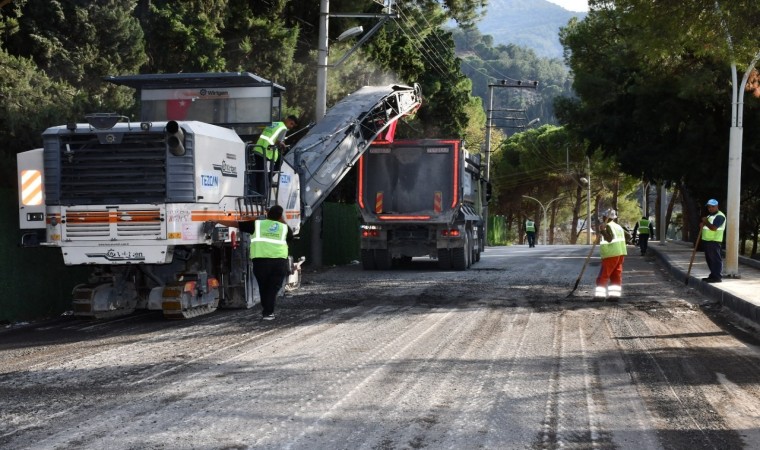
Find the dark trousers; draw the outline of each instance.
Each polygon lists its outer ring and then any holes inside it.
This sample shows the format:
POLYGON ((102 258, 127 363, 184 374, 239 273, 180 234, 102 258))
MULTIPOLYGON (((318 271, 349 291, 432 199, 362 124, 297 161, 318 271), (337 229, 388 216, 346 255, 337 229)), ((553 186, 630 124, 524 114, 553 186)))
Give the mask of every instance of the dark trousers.
POLYGON ((263 196, 267 196, 267 190, 269 186, 269 174, 267 168, 267 161, 262 155, 254 154, 253 157, 254 166, 253 181, 252 186, 255 192, 263 196))
POLYGON ((707 264, 710 270, 710 278, 718 280, 722 280, 722 266, 721 243, 714 241, 702 241, 702 244, 707 264))
POLYGON ((530 231, 526 232, 527 237, 527 241, 529 245, 529 247, 534 247, 535 245, 535 232, 531 232, 530 231))
POLYGON ((277 295, 289 273, 287 259, 277 258, 253 258, 253 272, 256 278, 259 288, 261 298, 262 310, 262 315, 265 316, 273 314, 277 295))
POLYGON ((643 255, 646 253, 648 246, 649 234, 639 234, 639 246, 641 250, 641 254, 643 255))

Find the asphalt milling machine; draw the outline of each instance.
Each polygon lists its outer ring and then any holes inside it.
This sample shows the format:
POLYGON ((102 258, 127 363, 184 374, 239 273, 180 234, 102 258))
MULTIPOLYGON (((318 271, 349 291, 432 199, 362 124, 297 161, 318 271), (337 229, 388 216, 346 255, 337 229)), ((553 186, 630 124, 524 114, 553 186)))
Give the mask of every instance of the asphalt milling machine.
MULTIPOLYGON (((66 265, 91 265, 90 278, 73 289, 73 314, 101 318, 128 314, 137 309, 162 310, 165 318, 189 318, 221 308, 249 308, 259 301, 258 285, 253 277, 249 234, 214 223, 220 220, 238 220, 263 217, 267 209, 277 203, 284 208, 286 221, 297 236, 301 225, 331 192, 378 135, 389 136, 400 118, 413 112, 422 104, 418 86, 365 86, 339 102, 284 155, 280 168, 270 165, 262 170, 253 162, 256 139, 263 128, 280 119, 283 87, 250 73, 134 75, 108 77, 105 81, 138 90, 142 116, 138 123, 116 113, 88 114, 86 123, 72 123, 51 127, 42 133, 43 147, 18 154, 19 216, 23 245, 59 248, 66 265), (259 188, 258 177, 265 177, 264 189, 259 188)), ((291 263, 291 284, 298 284, 301 261, 291 263)))

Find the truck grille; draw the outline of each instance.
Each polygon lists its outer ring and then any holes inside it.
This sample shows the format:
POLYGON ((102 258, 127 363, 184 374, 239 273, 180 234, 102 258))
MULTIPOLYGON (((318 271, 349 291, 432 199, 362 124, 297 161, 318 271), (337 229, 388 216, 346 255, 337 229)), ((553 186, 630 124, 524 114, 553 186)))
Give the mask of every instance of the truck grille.
POLYGON ((93 134, 74 134, 60 137, 60 199, 63 204, 103 204, 114 203, 125 204, 161 202, 166 200, 166 152, 163 134, 152 133, 125 133, 120 143, 112 144, 104 144, 100 142, 98 136, 93 134))
POLYGON ((127 239, 131 240, 148 239, 152 240, 165 238, 164 215, 159 207, 154 208, 142 208, 133 210, 119 209, 68 209, 64 211, 62 217, 64 228, 64 234, 63 239, 68 241, 87 240, 122 240, 127 239))

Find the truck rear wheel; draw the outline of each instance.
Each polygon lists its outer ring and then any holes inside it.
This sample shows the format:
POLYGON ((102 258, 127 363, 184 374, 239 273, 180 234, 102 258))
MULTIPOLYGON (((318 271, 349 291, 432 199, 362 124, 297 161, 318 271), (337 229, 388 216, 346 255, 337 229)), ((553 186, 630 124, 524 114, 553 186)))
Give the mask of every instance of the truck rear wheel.
POLYGON ((452 264, 451 263, 451 251, 448 249, 437 249, 438 260, 438 264, 439 268, 443 270, 447 270, 451 269, 452 264))
POLYGON ((388 270, 392 268, 392 261, 391 254, 389 250, 383 250, 377 249, 374 256, 375 264, 378 270, 388 270))
POLYGON ((471 251, 470 255, 470 266, 479 260, 480 247, 480 243, 479 239, 470 232, 471 251))
POLYGON ((468 233, 465 233, 463 247, 455 248, 451 250, 452 258, 452 267, 456 270, 466 270, 469 266, 470 246, 470 242, 469 238, 468 233))
POLYGON ((364 270, 375 270, 376 268, 374 252, 373 250, 366 249, 361 251, 361 256, 362 266, 364 270))
POLYGON ((408 267, 411 265, 413 257, 404 255, 397 258, 393 258, 392 260, 392 264, 394 268, 399 268, 408 267))
POLYGON ((466 264, 466 268, 469 269, 473 262, 472 251, 474 243, 472 238, 471 231, 467 229, 466 234, 466 241, 465 245, 466 259, 467 257, 466 264))

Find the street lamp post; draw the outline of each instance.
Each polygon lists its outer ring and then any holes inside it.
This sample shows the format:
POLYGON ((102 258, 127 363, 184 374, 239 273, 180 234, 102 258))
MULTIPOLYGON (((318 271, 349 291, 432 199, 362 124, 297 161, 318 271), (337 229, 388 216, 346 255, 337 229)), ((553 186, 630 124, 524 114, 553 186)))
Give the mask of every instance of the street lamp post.
MULTIPOLYGON (((542 202, 535 198, 527 195, 521 196, 535 201, 539 204, 542 209, 543 213, 542 219, 545 219, 547 216, 547 209, 551 203, 562 198, 563 197, 558 197, 551 200, 544 206, 542 202)), ((547 227, 543 225, 543 239, 544 245, 547 245, 547 227)), ((541 221, 539 221, 539 226, 541 226, 541 221)))
POLYGON ((587 176, 586 180, 587 188, 587 245, 591 245, 591 225, 592 227, 591 218, 591 178, 590 159, 587 155, 587 176))
MULTIPOLYGON (((327 67, 335 67, 341 64, 388 20, 398 16, 390 13, 393 4, 392 0, 388 4, 388 14, 366 14, 362 13, 348 14, 330 14, 329 9, 329 0, 321 0, 320 5, 316 82, 315 124, 320 122, 326 114, 327 104, 327 67), (339 60, 334 64, 328 64, 328 50, 329 42, 328 37, 329 19, 331 17, 382 19, 368 32, 339 60)), ((311 255, 311 265, 318 267, 322 265, 322 239, 321 234, 322 210, 321 205, 312 212, 311 255)), ((342 33, 338 38, 339 41, 359 35, 363 32, 363 27, 354 27, 342 33)))
POLYGON ((749 65, 740 83, 737 83, 737 70, 735 62, 731 65, 732 73, 732 114, 729 138, 729 155, 726 211, 729 218, 726 228, 726 262, 724 270, 726 276, 732 278, 740 278, 738 260, 739 238, 740 196, 741 186, 741 168, 743 137, 743 103, 745 88, 750 74, 760 58, 760 52, 758 52, 749 65))
MULTIPOLYGON (((760 52, 757 52, 749 64, 739 84, 736 61, 732 59, 731 66, 732 81, 731 124, 729 132, 729 150, 726 213, 729 219, 725 228, 726 248, 726 256, 723 270, 726 277, 733 278, 740 278, 738 261, 739 239, 740 198, 741 190, 741 167, 743 139, 743 103, 745 89, 749 77, 760 58, 760 52)), ((733 59, 734 48, 732 41, 732 37, 720 7, 718 0, 715 0, 715 7, 723 29, 726 33, 727 43, 733 59)))
MULTIPOLYGON (((580 182, 586 185, 587 189, 587 221, 586 225, 587 231, 587 245, 591 245, 591 181, 591 177, 590 158, 586 155, 587 165, 587 177, 581 177, 580 182)), ((567 147, 566 149, 567 169, 569 174, 569 150, 567 147)))
MULTIPOLYGON (((399 17, 397 13, 392 13, 393 1, 389 2, 387 8, 388 13, 377 14, 367 13, 329 13, 329 0, 321 0, 320 8, 316 80, 317 84, 316 88, 317 92, 316 99, 315 122, 319 122, 326 114, 327 84, 327 67, 337 67, 347 59, 385 24, 388 20, 399 17), (368 19, 381 19, 375 25, 358 40, 352 48, 348 51, 334 64, 328 64, 328 43, 329 17, 368 19)), ((362 26, 357 26, 343 32, 336 40, 342 41, 362 34, 364 30, 362 26)))

